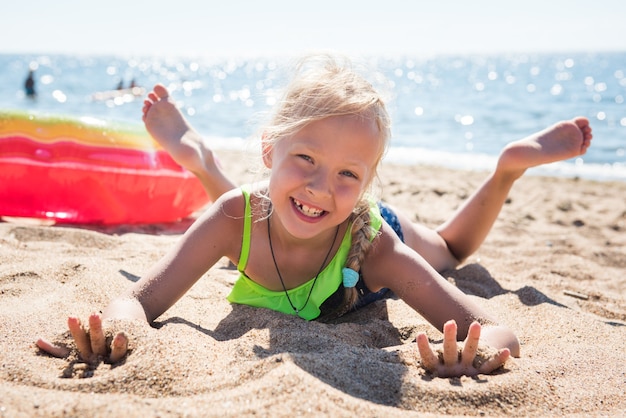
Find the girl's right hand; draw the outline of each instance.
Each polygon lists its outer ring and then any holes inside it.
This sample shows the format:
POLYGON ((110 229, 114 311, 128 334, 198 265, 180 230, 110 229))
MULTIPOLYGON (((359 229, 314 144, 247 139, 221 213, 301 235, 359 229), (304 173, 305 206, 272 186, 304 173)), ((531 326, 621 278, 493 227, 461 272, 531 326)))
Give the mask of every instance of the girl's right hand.
MULTIPOLYGON (((74 317, 68 317, 68 326, 74 340, 79 353, 80 358, 84 361, 90 363, 96 361, 101 358, 110 363, 116 363, 123 359, 128 350, 128 336, 123 332, 119 332, 113 337, 109 347, 106 344, 106 338, 102 326, 102 317, 96 313, 89 316, 89 330, 85 329, 78 318, 74 317)), ((68 356, 71 352, 68 348, 56 345, 43 338, 39 338, 36 342, 37 347, 43 351, 55 357, 63 358, 68 356)))

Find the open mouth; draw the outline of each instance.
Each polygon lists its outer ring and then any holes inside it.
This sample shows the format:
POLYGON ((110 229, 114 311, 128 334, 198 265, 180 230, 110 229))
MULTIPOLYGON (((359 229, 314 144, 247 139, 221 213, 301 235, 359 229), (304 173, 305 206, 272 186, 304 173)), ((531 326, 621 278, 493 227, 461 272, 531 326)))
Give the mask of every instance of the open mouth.
POLYGON ((303 214, 309 217, 319 217, 326 213, 327 212, 321 209, 312 207, 306 205, 294 198, 293 198, 291 199, 296 208, 303 214))

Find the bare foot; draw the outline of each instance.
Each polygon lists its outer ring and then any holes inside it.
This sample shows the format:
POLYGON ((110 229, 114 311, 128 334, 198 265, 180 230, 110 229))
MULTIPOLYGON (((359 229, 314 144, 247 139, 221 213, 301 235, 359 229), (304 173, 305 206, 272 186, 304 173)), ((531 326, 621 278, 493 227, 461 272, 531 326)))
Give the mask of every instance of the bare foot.
POLYGON ((508 144, 503 151, 498 162, 498 171, 510 173, 517 177, 521 176, 526 169, 536 166, 576 157, 584 154, 591 144, 592 132, 588 119, 580 116, 571 120, 560 122, 544 130, 517 141, 508 144))
POLYGON ((206 147, 201 136, 191 127, 171 98, 167 89, 162 84, 156 84, 144 101, 142 118, 149 133, 171 156, 178 164, 195 174, 199 178, 210 197, 214 200, 227 191, 236 186, 224 175, 212 151, 206 147))

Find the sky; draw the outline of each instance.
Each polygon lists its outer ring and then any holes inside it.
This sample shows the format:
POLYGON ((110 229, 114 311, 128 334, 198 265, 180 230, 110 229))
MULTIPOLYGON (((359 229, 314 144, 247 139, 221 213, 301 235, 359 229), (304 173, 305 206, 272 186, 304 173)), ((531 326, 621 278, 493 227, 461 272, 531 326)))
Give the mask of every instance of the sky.
POLYGON ((319 0, 304 2, 293 0, 109 0, 102 2, 79 0, 21 0, 6 2, 1 8, 0 53, 71 54, 191 55, 210 56, 289 55, 314 50, 332 50, 355 54, 404 54, 423 55, 457 53, 535 52, 552 52, 626 50, 626 0, 425 0, 319 0))

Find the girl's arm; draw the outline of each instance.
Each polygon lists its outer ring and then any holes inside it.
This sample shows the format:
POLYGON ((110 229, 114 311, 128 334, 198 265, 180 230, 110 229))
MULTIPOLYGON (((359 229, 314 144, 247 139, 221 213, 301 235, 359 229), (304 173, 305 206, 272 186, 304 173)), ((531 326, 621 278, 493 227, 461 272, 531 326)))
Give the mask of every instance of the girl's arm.
MULTIPOLYGON (((457 339, 466 339, 463 346, 475 343, 476 347, 489 347, 496 350, 486 361, 491 371, 501 366, 510 354, 519 357, 519 340, 509 328, 501 326, 469 297, 435 271, 421 256, 400 241, 388 225, 384 223, 380 234, 362 266, 363 277, 368 288, 375 291, 383 287, 389 288, 433 325, 444 333, 444 358, 448 347, 448 359, 452 358, 451 350, 453 346, 456 363, 461 363, 457 350, 457 339), (448 325, 450 320, 454 320, 454 325, 448 325)), ((424 362, 424 354, 427 354, 428 340, 423 336, 418 338, 418 342, 424 366, 431 371, 437 371, 439 375, 444 375, 454 367, 446 361, 424 362)), ((472 364, 476 353, 475 349, 473 353, 466 353, 464 361, 472 354, 472 364)), ((475 374, 486 371, 486 366, 478 370, 470 370, 475 374)))
MULTIPOLYGON (((190 289, 192 285, 224 255, 233 259, 239 257, 244 203, 240 190, 233 190, 220 197, 188 230, 172 249, 151 268, 139 281, 135 283, 123 294, 112 301, 103 313, 103 318, 111 320, 127 319, 151 322, 167 310, 190 289)), ((125 355, 128 340, 121 331, 113 340, 114 346, 108 349, 101 346, 104 339, 102 328, 102 317, 93 314, 89 319, 89 333, 76 317, 68 318, 68 325, 82 358, 87 361, 94 354, 106 356, 109 350, 115 359, 120 359, 125 355)), ((38 339, 37 346, 52 355, 64 357, 67 353, 44 339, 38 339)))
POLYGON ((207 210, 187 231, 171 250, 162 258, 137 282, 123 295, 115 300, 105 311, 105 317, 122 318, 141 318, 151 322, 167 310, 191 288, 199 278, 224 256, 239 257, 241 231, 244 203, 240 190, 234 190, 225 194, 214 203, 207 210), (139 305, 143 311, 143 316, 139 309, 139 305))

